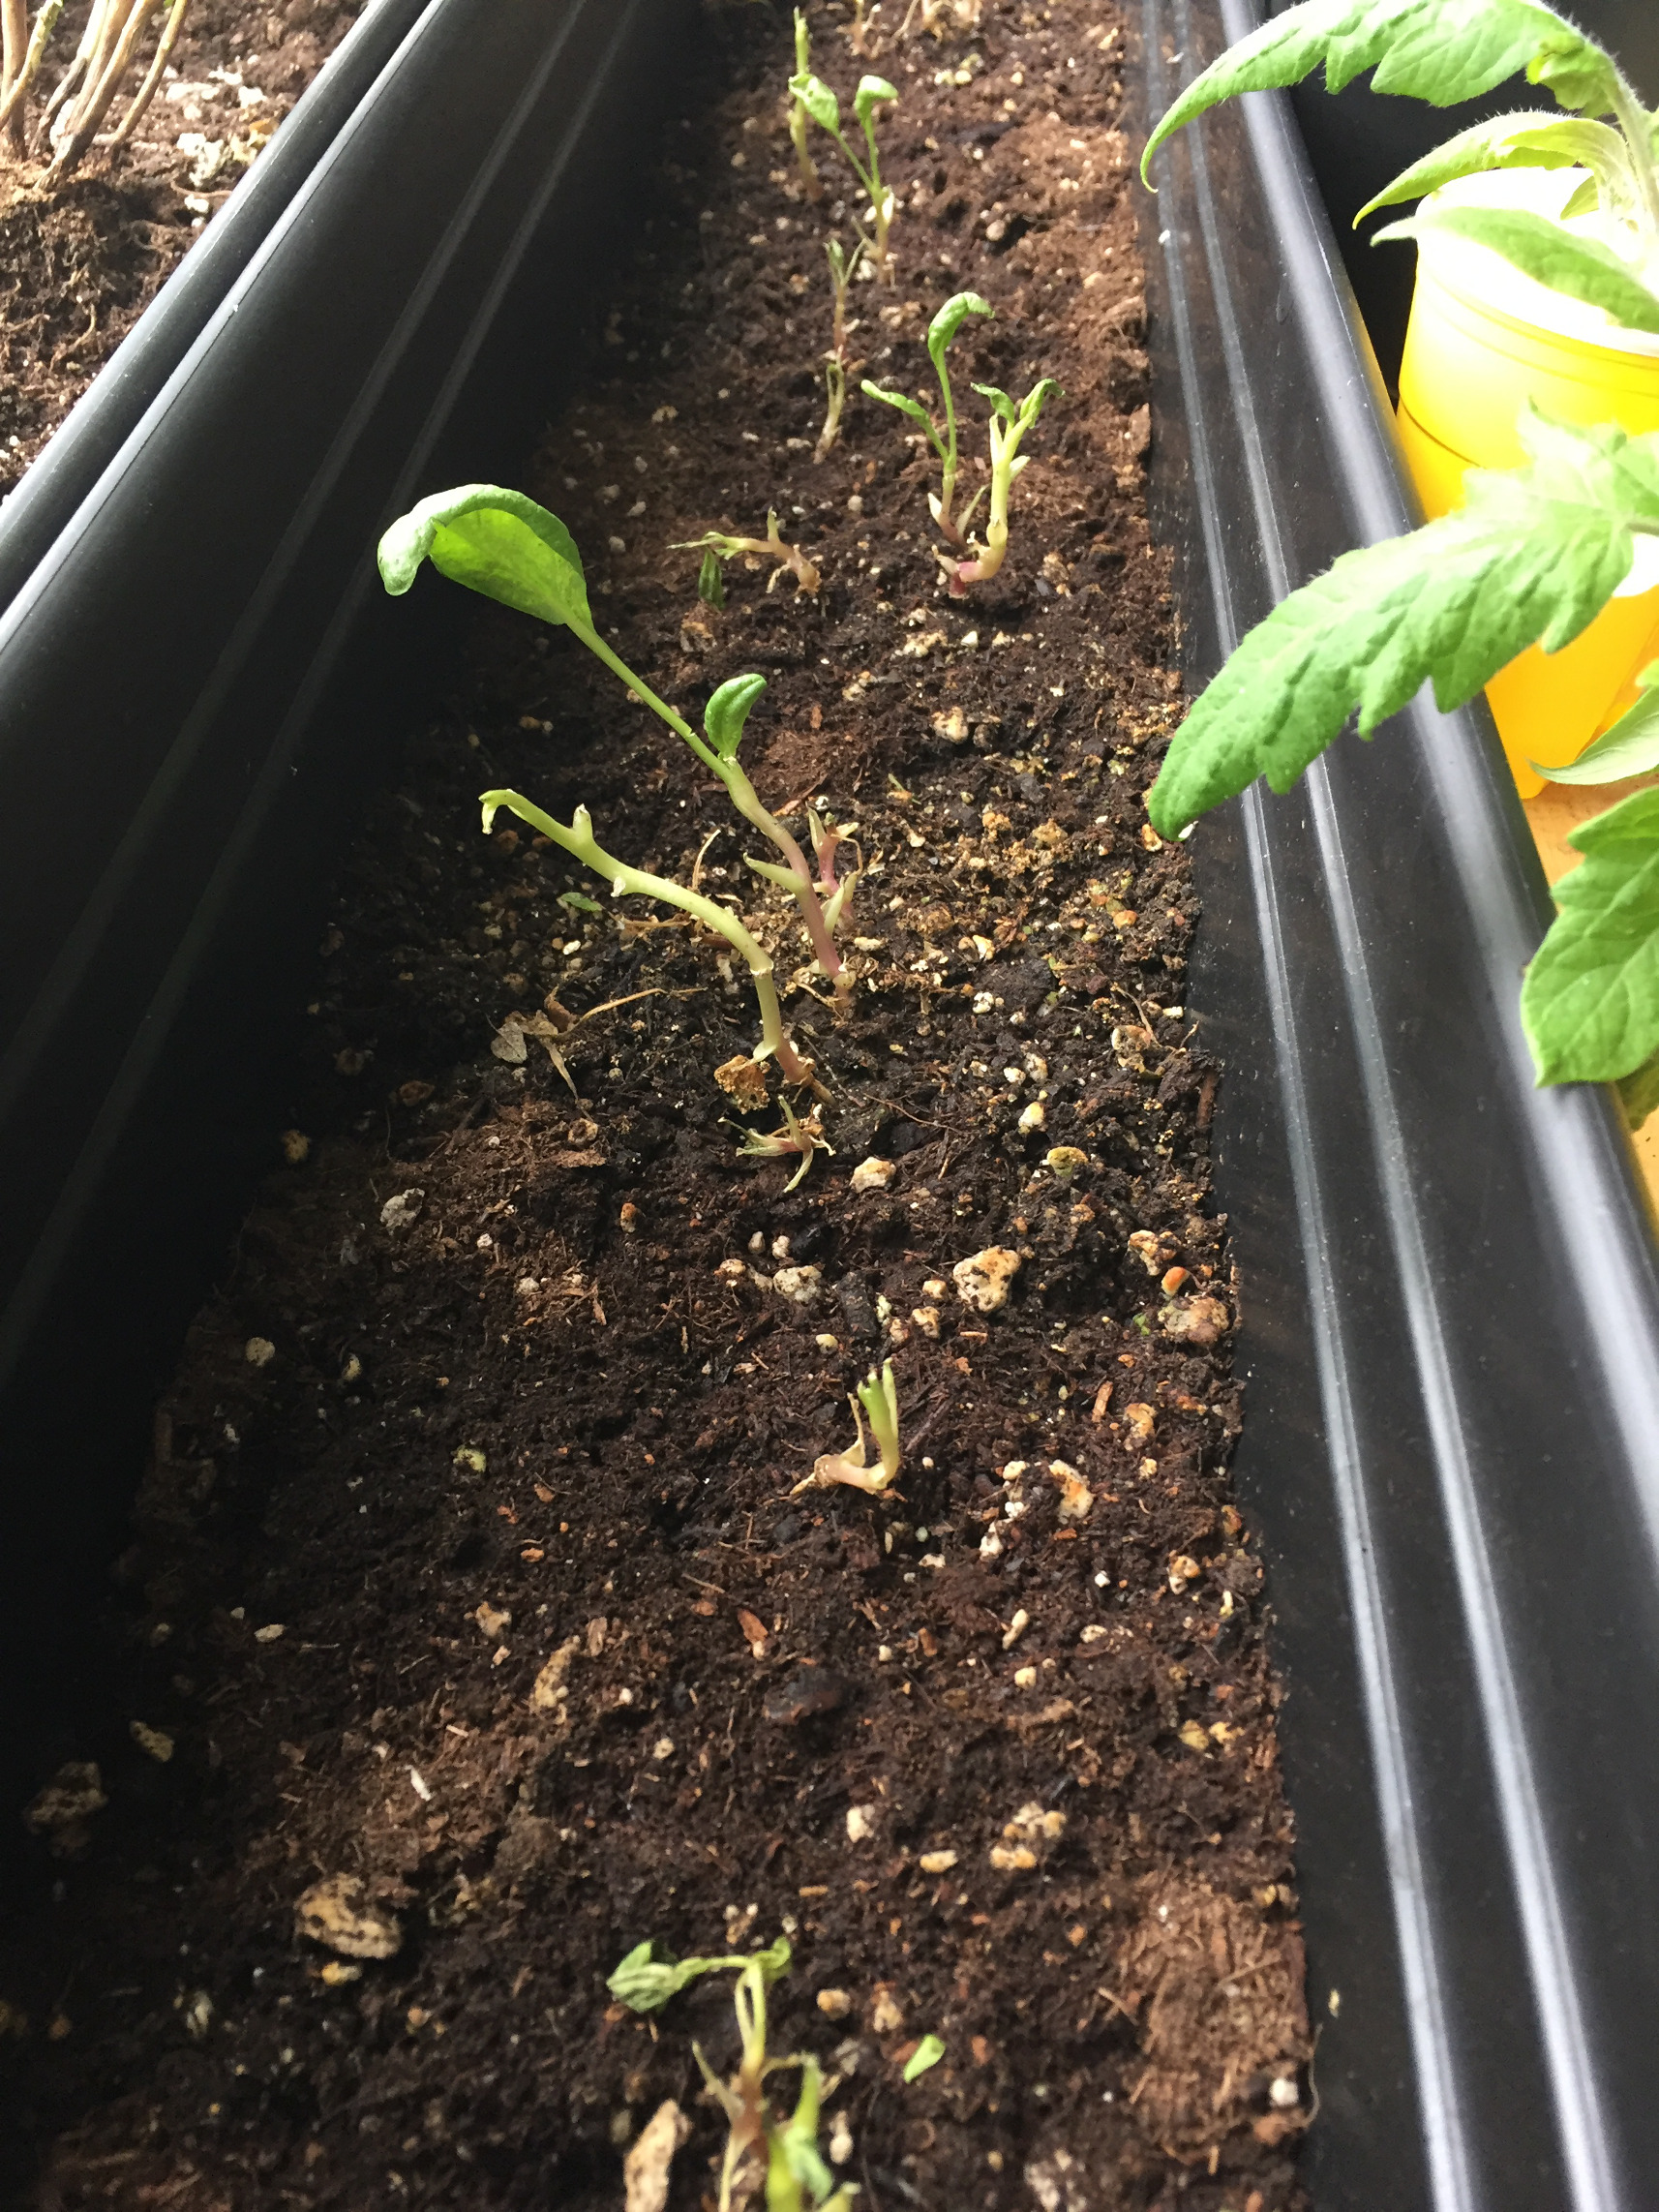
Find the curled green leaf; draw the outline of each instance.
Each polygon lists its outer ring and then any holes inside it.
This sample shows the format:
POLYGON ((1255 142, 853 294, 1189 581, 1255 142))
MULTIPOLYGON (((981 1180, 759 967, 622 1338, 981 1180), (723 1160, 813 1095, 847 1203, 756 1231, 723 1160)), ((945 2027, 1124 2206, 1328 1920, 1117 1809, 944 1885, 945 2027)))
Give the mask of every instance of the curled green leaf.
POLYGON ((429 560, 445 576, 501 603, 554 623, 592 628, 582 562, 573 539, 559 519, 524 495, 492 485, 468 485, 428 497, 388 528, 377 547, 378 568, 387 592, 397 596, 408 591, 423 561, 429 560))
POLYGON ((755 674, 748 674, 728 680, 718 687, 709 700, 704 716, 705 733, 721 761, 736 759, 748 716, 767 685, 765 678, 755 674))
POLYGON ((1541 285, 1604 311, 1624 328, 1659 334, 1659 299, 1611 249, 1594 240, 1572 233, 1547 218, 1524 210, 1430 205, 1414 218, 1388 226, 1374 233, 1373 244, 1393 239, 1452 236, 1488 249, 1541 285))
POLYGON ((899 96, 897 90, 888 81, 872 75, 865 75, 860 81, 855 93, 854 111, 860 125, 867 135, 871 128, 871 119, 874 108, 880 103, 897 103, 899 96))
POLYGON ((1354 216, 1355 227, 1379 208, 1419 198, 1446 184, 1477 173, 1515 168, 1553 169, 1582 166, 1617 186, 1617 196, 1629 199, 1634 192, 1628 159, 1619 133, 1603 124, 1568 116, 1553 117, 1533 110, 1486 119, 1458 134, 1403 170, 1354 216))
POLYGON ((1606 52, 1552 9, 1528 0, 1302 0, 1232 45, 1188 86, 1161 118, 1149 138, 1142 164, 1143 178, 1160 145, 1187 122, 1236 93, 1296 85, 1324 63, 1326 89, 1335 94, 1366 69, 1374 69, 1373 91, 1416 97, 1440 107, 1477 97, 1518 73, 1549 88, 1562 107, 1596 115, 1614 107, 1617 73, 1606 52))
POLYGON ((994 317, 994 309, 978 293, 963 291, 950 297, 931 319, 926 335, 926 348, 937 371, 943 376, 943 357, 968 316, 994 317))
POLYGON ((903 2068, 902 2079, 908 2084, 937 2064, 946 2054, 946 2045, 937 2035, 930 2033, 923 2037, 903 2068))
POLYGON ((747 1956, 695 1957, 677 1962, 658 1956, 655 1941, 648 1939, 626 1954, 605 1984, 613 1996, 638 2014, 656 2011, 696 1979, 712 1972, 758 1967, 764 1983, 772 1984, 788 1970, 792 1954, 787 1938, 781 1937, 765 1950, 747 1956))
POLYGON ((840 112, 835 94, 823 80, 808 72, 792 76, 789 85, 790 92, 802 106, 813 122, 832 136, 840 136, 840 112))

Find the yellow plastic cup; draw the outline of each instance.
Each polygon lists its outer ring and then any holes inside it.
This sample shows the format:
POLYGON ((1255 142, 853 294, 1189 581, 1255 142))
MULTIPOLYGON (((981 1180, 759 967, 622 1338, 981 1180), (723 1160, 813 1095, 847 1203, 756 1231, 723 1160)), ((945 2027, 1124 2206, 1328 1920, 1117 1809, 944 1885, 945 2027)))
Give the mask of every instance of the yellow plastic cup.
MULTIPOLYGON (((1460 504, 1467 467, 1504 469, 1525 461, 1515 425, 1527 401, 1554 419, 1589 425, 1613 421, 1634 434, 1659 429, 1659 338, 1619 328, 1598 312, 1537 285, 1490 252, 1455 239, 1423 239, 1401 373, 1399 428, 1413 484, 1430 519, 1460 504)), ((1520 791, 1529 798, 1544 787, 1530 761, 1553 767, 1572 761, 1636 699, 1635 675, 1659 654, 1659 592, 1642 555, 1620 593, 1576 640, 1553 655, 1531 647, 1493 678, 1486 692, 1520 791)), ((1556 215, 1584 171, 1500 171, 1442 189, 1440 203, 1517 206, 1556 215)))

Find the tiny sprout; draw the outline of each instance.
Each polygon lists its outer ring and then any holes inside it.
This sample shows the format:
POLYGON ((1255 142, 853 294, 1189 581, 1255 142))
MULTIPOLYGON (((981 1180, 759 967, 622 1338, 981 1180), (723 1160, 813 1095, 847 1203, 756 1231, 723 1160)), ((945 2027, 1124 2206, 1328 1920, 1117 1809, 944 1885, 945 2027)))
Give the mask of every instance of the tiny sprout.
POLYGON ((891 1362, 887 1361, 879 1379, 873 1369, 855 1396, 849 1398, 857 1428, 857 1441, 848 1453, 820 1455, 810 1475, 796 1485, 792 1496, 810 1489, 846 1485, 876 1496, 886 1492, 898 1475, 902 1464, 899 1438, 897 1395, 891 1362), (869 1416, 870 1428, 880 1454, 880 1471, 866 1468, 866 1442, 860 1407, 869 1416))
POLYGON ((788 1101, 782 1102, 786 1127, 771 1134, 740 1130, 739 1157, 780 1157, 792 1154, 800 1154, 800 1165, 784 1188, 786 1194, 793 1191, 807 1173, 817 1151, 832 1156, 833 1148, 824 1137, 818 1109, 814 1108, 803 1121, 798 1118, 788 1101))
POLYGON ((929 494, 929 508, 938 527, 951 544, 967 551, 964 531, 980 494, 957 523, 952 513, 958 469, 957 421, 945 354, 968 316, 994 316, 994 311, 981 296, 965 290, 949 298, 930 322, 926 339, 927 350, 933 362, 944 401, 946 436, 942 439, 931 415, 914 399, 865 380, 860 387, 866 396, 883 401, 920 424, 942 463, 942 483, 939 495, 929 494))
POLYGON ((705 710, 703 738, 620 659, 593 625, 579 551, 560 520, 523 494, 491 485, 471 485, 433 495, 391 525, 380 540, 377 556, 382 582, 392 596, 408 591, 422 563, 429 559, 443 575, 507 606, 567 628, 723 782, 738 811, 774 845, 788 865, 773 874, 797 900, 819 966, 842 991, 850 985, 804 856, 794 838, 764 805, 737 757, 748 714, 765 687, 765 679, 752 675, 731 679, 714 692, 705 710))
POLYGON ((1049 396, 1062 394, 1057 380, 1044 378, 1016 407, 1007 394, 994 387, 977 384, 972 388, 992 403, 989 436, 991 468, 989 510, 983 549, 968 560, 955 560, 941 554, 935 554, 948 579, 951 596, 965 596, 968 584, 990 580, 1002 566, 1007 551, 1009 499, 1012 481, 1026 468, 1029 457, 1018 453, 1025 433, 1035 424, 1049 396))
POLYGON ((866 13, 866 0, 854 0, 854 17, 846 32, 851 53, 861 58, 868 58, 874 50, 866 45, 867 36, 873 27, 873 17, 881 13, 881 0, 875 0, 866 13))
MULTIPOLYGON (((824 187, 808 148, 809 119, 806 106, 792 78, 790 131, 804 190, 809 200, 816 201, 823 197, 824 187)), ((807 18, 799 7, 794 14, 796 67, 797 79, 810 76, 810 39, 807 18)))
POLYGON ((613 884, 613 894, 653 897, 688 913, 732 944, 747 962, 761 1009, 763 1028, 763 1053, 775 1056, 785 1081, 806 1081, 810 1067, 800 1059, 784 1027, 769 957, 732 913, 707 897, 677 883, 629 866, 603 850, 596 842, 588 809, 579 806, 568 828, 512 790, 498 789, 481 795, 483 829, 489 834, 497 812, 504 807, 613 884))
POLYGON ((671 550, 700 550, 704 555, 698 585, 699 598, 717 608, 724 605, 723 562, 744 553, 772 561, 775 564, 767 586, 769 592, 786 569, 795 576, 798 590, 814 595, 821 586, 821 573, 798 546, 789 546, 781 539, 776 512, 769 510, 767 538, 761 540, 710 531, 695 541, 676 541, 671 550))
POLYGON ((831 238, 826 246, 832 283, 833 312, 831 348, 825 357, 828 401, 826 420, 814 451, 814 464, 823 462, 838 439, 848 375, 863 364, 849 361, 847 307, 848 288, 864 254, 863 241, 859 241, 848 257, 837 239, 831 238))
POLYGON ((929 2033, 922 2038, 903 2068, 902 2078, 906 2084, 913 2082, 922 2074, 938 2063, 946 2054, 946 2045, 936 2034, 929 2033))
POLYGON ((767 2212, 847 2212, 858 2192, 853 2184, 836 2185, 816 2145, 824 2086, 819 2062, 809 2054, 784 2059, 769 2057, 767 2048, 767 1989, 788 1970, 792 1954, 787 1939, 780 1937, 771 1947, 749 1956, 692 1958, 677 1964, 656 1958, 654 1943, 643 1942, 624 1957, 606 1985, 615 1998, 637 2013, 654 2013, 692 1982, 709 1973, 737 1969, 733 1996, 740 2045, 739 2064, 730 2083, 715 2075, 696 2043, 692 2051, 709 2089, 727 2114, 729 2131, 719 2182, 718 2212, 730 2212, 735 2201, 754 2196, 754 2179, 738 2188, 746 2162, 753 2156, 763 2167, 767 2212), (763 2091, 767 2074, 793 2069, 801 2072, 801 2087, 794 2113, 780 2124, 772 2115, 763 2091))
POLYGON ((890 284, 896 281, 896 273, 889 246, 889 234, 896 207, 896 195, 882 180, 872 114, 878 103, 897 103, 898 93, 890 83, 870 74, 860 78, 854 99, 855 114, 862 131, 868 154, 867 165, 857 157, 842 132, 837 96, 819 78, 801 69, 790 81, 790 90, 804 112, 830 136, 851 166, 870 203, 873 238, 861 238, 879 275, 890 284))

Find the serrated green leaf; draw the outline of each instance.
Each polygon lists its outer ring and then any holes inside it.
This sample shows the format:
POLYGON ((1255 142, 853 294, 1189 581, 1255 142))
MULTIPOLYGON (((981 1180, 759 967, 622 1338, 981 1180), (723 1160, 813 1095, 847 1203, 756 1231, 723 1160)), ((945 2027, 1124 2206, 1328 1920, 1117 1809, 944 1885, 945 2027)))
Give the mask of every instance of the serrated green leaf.
POLYGON ((709 700, 704 715, 705 731, 718 758, 728 761, 736 758, 749 713, 767 686, 765 678, 753 673, 728 680, 720 685, 709 700))
POLYGON ((1556 783, 1597 786, 1659 770, 1659 661, 1646 667, 1636 680, 1644 695, 1572 763, 1559 766, 1532 765, 1538 773, 1556 783))
POLYGON ((855 94, 854 111, 860 126, 867 134, 871 128, 872 111, 878 103, 886 102, 896 103, 899 97, 897 90, 888 81, 872 75, 866 75, 860 78, 855 94))
POLYGON ((1601 114, 1613 106, 1614 67, 1606 53, 1553 10, 1532 0, 1303 0, 1234 45, 1187 87, 1156 125, 1142 160, 1143 178, 1160 145, 1185 123, 1236 93, 1298 84, 1323 62, 1327 90, 1337 93, 1357 75, 1374 66, 1373 91, 1416 97, 1440 107, 1479 96, 1519 72, 1549 87, 1562 107, 1601 114))
POLYGON ((1653 1059, 1632 1075, 1621 1079, 1616 1086, 1629 1127, 1634 1131, 1641 1129, 1648 1117, 1659 1106, 1659 1053, 1653 1059))
POLYGON ((1595 175, 1618 176, 1628 188, 1629 170, 1621 136, 1606 125, 1574 117, 1553 117, 1533 110, 1491 118, 1460 133, 1404 169, 1354 216, 1355 227, 1378 208, 1419 198, 1448 183, 1474 174, 1517 167, 1550 169, 1579 166, 1590 168, 1595 175))
POLYGON ((969 290, 950 296, 936 314, 929 325, 926 336, 926 348, 937 371, 943 376, 944 355, 969 315, 993 317, 995 310, 980 295, 969 290))
POLYGON ((922 2037, 916 2049, 903 2068, 902 2078, 908 2084, 939 2062, 946 2054, 946 2045, 936 2034, 930 2033, 922 2037))
POLYGON ((988 401, 997 414, 1011 425, 1016 420, 1016 410, 1013 403, 1006 392, 985 384, 975 383, 972 388, 975 392, 988 401))
POLYGON ((1494 252, 1523 273, 1550 288, 1603 310, 1625 328, 1659 334, 1659 299, 1609 247, 1568 231, 1550 219, 1523 210, 1456 206, 1429 207, 1414 218, 1388 226, 1374 233, 1373 244, 1393 239, 1454 236, 1494 252))
POLYGON ((498 602, 557 624, 592 628, 581 559, 570 533, 557 517, 522 494, 495 486, 471 484, 429 497, 388 528, 378 544, 377 561, 385 590, 394 596, 407 591, 425 559, 453 580, 498 602))
POLYGON ((1644 1070, 1659 1048, 1659 788, 1640 792, 1569 833, 1568 841, 1585 858, 1552 888, 1558 913, 1526 973, 1522 994, 1522 1015, 1541 1082, 1620 1080, 1644 1070))
POLYGON ((810 119, 832 136, 838 136, 840 129, 840 113, 837 100, 832 90, 818 77, 808 73, 792 76, 789 85, 790 92, 805 108, 810 119))
POLYGON ((1261 774, 1282 794, 1335 737, 1357 707, 1362 736, 1405 706, 1428 680, 1443 711, 1461 705, 1531 643, 1555 651, 1586 626, 1629 572, 1635 549, 1626 519, 1659 525, 1659 434, 1631 439, 1612 424, 1589 429, 1558 425, 1528 409, 1517 426, 1531 462, 1512 471, 1468 471, 1464 506, 1410 534, 1344 555, 1325 574, 1288 596, 1244 639, 1178 730, 1148 803, 1153 824, 1166 838, 1261 774))

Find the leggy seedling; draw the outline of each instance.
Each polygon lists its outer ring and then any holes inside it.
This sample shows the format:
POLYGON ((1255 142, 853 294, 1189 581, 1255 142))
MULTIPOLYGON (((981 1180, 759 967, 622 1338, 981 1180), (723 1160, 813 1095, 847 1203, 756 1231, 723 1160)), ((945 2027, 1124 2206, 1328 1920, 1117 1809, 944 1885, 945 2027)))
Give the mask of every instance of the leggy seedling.
POLYGON ((814 464, 822 463, 837 440, 844 405, 847 377, 857 365, 849 361, 847 307, 848 288, 864 253, 861 239, 848 256, 833 237, 825 246, 832 284, 833 308, 831 348, 825 356, 828 400, 825 423, 814 451, 814 464))
POLYGON ((936 373, 944 404, 945 433, 943 439, 932 415, 920 403, 903 393, 888 390, 868 379, 860 386, 866 396, 885 402, 920 424, 942 464, 941 493, 927 495, 934 521, 950 543, 966 551, 965 529, 979 496, 958 522, 952 513, 958 469, 957 420, 946 355, 964 320, 970 316, 994 316, 994 311, 980 295, 964 290, 948 299, 929 323, 925 344, 936 373))
POLYGON ((730 2083, 719 2079, 695 2043, 692 2051, 708 2087, 727 2114, 729 2133, 719 2182, 718 2212, 730 2212, 748 2159, 761 2164, 767 2212, 847 2212, 858 2192, 853 2184, 836 2185, 816 2145, 824 2082, 817 2060, 808 2053, 781 2060, 767 2053, 767 1990, 789 1969, 792 1954, 787 1938, 753 1955, 695 1958, 674 1963, 656 1958, 654 1944, 645 1941, 624 1957, 606 1985, 613 1996, 638 2014, 652 2014, 692 1982, 709 1973, 737 1970, 733 1993, 740 2047, 739 2067, 730 2083), (799 2069, 802 2084, 794 2113, 781 2123, 772 2116, 764 2092, 768 2074, 799 2069))
POLYGON ((879 1379, 874 1370, 849 1400, 857 1429, 857 1441, 848 1452, 820 1455, 811 1474, 795 1486, 794 1496, 807 1490, 844 1485, 877 1496, 888 1491, 901 1470, 897 1394, 890 1361, 885 1363, 879 1379), (860 1407, 869 1414, 870 1428, 880 1456, 879 1470, 866 1467, 866 1441, 860 1407))
POLYGON ((723 562, 744 553, 772 561, 775 564, 767 586, 769 592, 786 570, 795 576, 798 590, 815 595, 821 585, 820 572, 799 546, 790 546, 781 539, 776 512, 768 510, 768 534, 763 540, 709 531, 696 541, 676 541, 671 550, 698 550, 704 557, 699 577, 699 595, 716 608, 724 605, 723 562))
POLYGON ((1012 480, 1026 468, 1029 458, 1018 451, 1025 433, 1034 425, 1048 398, 1062 389, 1054 379, 1042 379, 1017 407, 1007 394, 992 386, 976 384, 973 388, 989 402, 993 410, 989 424, 990 467, 989 505, 983 549, 965 561, 937 555, 948 580, 951 596, 965 596, 968 585, 991 579, 1005 562, 1009 534, 1009 502, 1012 480))
POLYGON ((804 192, 810 201, 822 199, 824 187, 809 149, 809 117, 801 96, 795 88, 796 81, 810 77, 810 38, 807 19, 799 7, 794 14, 796 76, 791 82, 790 133, 804 192))
POLYGON ((588 809, 580 806, 567 827, 513 790, 496 789, 481 796, 483 831, 488 834, 498 811, 505 808, 612 884, 613 895, 643 895, 679 907, 726 939, 747 963, 761 1010, 763 1041, 758 1057, 774 1056, 784 1080, 801 1083, 809 1078, 810 1067, 800 1059, 784 1027, 770 959, 740 922, 727 910, 698 892, 622 863, 597 845, 588 809))
POLYGON ((844 155, 869 200, 873 236, 861 239, 879 276, 890 284, 897 280, 888 239, 896 207, 896 193, 882 180, 874 125, 874 109, 882 103, 897 103, 898 93, 890 83, 870 74, 860 78, 854 97, 854 111, 864 137, 868 157, 867 164, 860 160, 842 133, 838 101, 830 87, 803 70, 791 78, 790 89, 812 121, 825 130, 844 155))
POLYGON ((747 716, 766 684, 763 677, 746 675, 720 685, 704 712, 706 741, 623 662, 597 631, 589 609, 580 554, 562 522, 524 495, 490 485, 470 485, 425 499, 387 530, 378 548, 379 571, 388 593, 407 592, 423 561, 430 559, 440 573, 502 604, 569 629, 689 746, 698 759, 724 784, 737 809, 785 857, 783 869, 750 860, 747 864, 790 892, 797 900, 819 966, 844 989, 848 980, 809 866, 796 840, 763 804, 737 757, 747 716))

